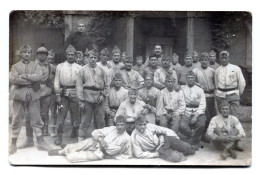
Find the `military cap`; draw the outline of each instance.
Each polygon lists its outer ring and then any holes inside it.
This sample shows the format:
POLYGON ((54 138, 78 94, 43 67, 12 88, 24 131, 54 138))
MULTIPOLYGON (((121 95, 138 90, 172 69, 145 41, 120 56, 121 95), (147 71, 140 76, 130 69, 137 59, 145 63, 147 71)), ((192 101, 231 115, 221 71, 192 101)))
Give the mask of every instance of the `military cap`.
POLYGON ((198 52, 197 51, 193 51, 192 53, 192 57, 199 56, 198 52))
POLYGON ((83 52, 81 51, 76 51, 76 55, 78 55, 83 56, 83 52))
POLYGON ((109 55, 109 52, 107 48, 102 49, 100 52, 100 56, 101 54, 104 55, 109 55))
POLYGON ((199 59, 208 58, 209 58, 209 54, 207 52, 203 52, 202 54, 201 52, 201 58, 199 59))
POLYGON ((48 50, 44 47, 42 46, 38 48, 36 52, 37 53, 44 53, 48 54, 48 50))
POLYGON ((229 52, 227 51, 221 51, 219 55, 220 56, 225 55, 229 56, 229 52))
POLYGON ((139 59, 143 60, 143 57, 141 55, 137 55, 136 58, 136 60, 141 60, 139 59))
POLYGON ((119 123, 126 123, 126 118, 124 116, 120 115, 116 117, 116 121, 114 122, 119 123))
POLYGON ((194 72, 193 71, 189 71, 186 76, 186 77, 191 76, 195 77, 196 76, 194 72))
POLYGON ((115 73, 114 78, 115 79, 122 79, 122 76, 120 72, 116 72, 118 73, 115 73))
POLYGON ((55 52, 54 54, 53 50, 49 50, 51 51, 48 51, 48 56, 50 56, 54 57, 55 56, 55 52))
POLYGON ((165 81, 170 80, 175 80, 175 79, 172 74, 168 74, 167 72, 166 76, 165 81))
POLYGON ((20 48, 20 52, 23 52, 28 51, 32 52, 32 48, 28 45, 26 45, 28 44, 24 45, 20 48))
POLYGON ((154 79, 154 75, 150 73, 148 73, 145 75, 145 79, 149 77, 153 80, 154 79))
POLYGON ((175 52, 172 56, 172 58, 177 58, 179 61, 179 57, 175 52))
POLYGON ((214 50, 210 50, 209 55, 213 55, 216 56, 216 52, 214 50))
POLYGON ((98 56, 98 52, 94 49, 88 51, 88 56, 91 54, 97 56, 98 56))
POLYGON ((117 53, 121 54, 121 52, 119 48, 115 45, 113 48, 112 53, 113 54, 117 53))
POLYGON ((71 45, 70 44, 66 50, 66 53, 71 52, 77 53, 76 52, 75 46, 74 48, 72 45, 71 45))
POLYGON ((221 108, 225 106, 231 107, 230 106, 230 105, 227 100, 223 100, 220 105, 220 109, 221 108))
POLYGON ((126 56, 126 58, 124 58, 124 61, 133 61, 133 58, 130 56, 126 56))
POLYGON ((192 53, 188 51, 185 53, 185 58, 189 58, 187 57, 192 58, 192 53))
POLYGON ((145 116, 143 115, 138 115, 136 119, 135 118, 135 123, 136 125, 140 123, 146 123, 147 121, 145 116))
POLYGON ((84 24, 85 26, 85 21, 82 19, 81 19, 77 22, 77 26, 80 24, 84 24))

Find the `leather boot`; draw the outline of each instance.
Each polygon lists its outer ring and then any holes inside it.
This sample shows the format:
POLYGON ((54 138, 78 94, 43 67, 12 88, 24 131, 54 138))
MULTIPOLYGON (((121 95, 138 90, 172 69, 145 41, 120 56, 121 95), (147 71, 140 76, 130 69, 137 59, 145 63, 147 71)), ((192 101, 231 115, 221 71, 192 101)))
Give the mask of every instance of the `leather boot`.
POLYGON ((234 144, 233 148, 241 152, 245 151, 243 150, 245 149, 241 147, 238 143, 238 142, 237 140, 234 144))
POLYGON ((9 153, 10 155, 16 153, 17 151, 16 142, 17 144, 17 138, 12 138, 11 145, 10 150, 9 148, 9 153))
POLYGON ((22 149, 30 147, 33 147, 34 146, 34 142, 32 137, 26 137, 25 141, 20 145, 19 144, 18 149, 22 149))
POLYGON ((73 127, 72 130, 70 137, 73 138, 79 137, 78 136, 78 127, 73 127))
POLYGON ((50 132, 51 137, 53 138, 57 136, 55 129, 55 127, 51 127, 50 132))
POLYGON ((43 136, 39 136, 38 138, 37 136, 37 148, 40 150, 48 150, 46 151, 53 149, 44 141, 43 136))
POLYGON ((46 123, 44 126, 43 136, 49 136, 48 127, 48 125, 46 123))
POLYGON ((226 160, 228 155, 228 149, 226 147, 221 154, 221 156, 222 160, 226 160))
POLYGON ((235 159, 237 158, 237 154, 236 153, 233 149, 229 149, 230 156, 235 159))
POLYGON ((62 135, 57 135, 54 142, 56 145, 61 145, 62 143, 62 135))

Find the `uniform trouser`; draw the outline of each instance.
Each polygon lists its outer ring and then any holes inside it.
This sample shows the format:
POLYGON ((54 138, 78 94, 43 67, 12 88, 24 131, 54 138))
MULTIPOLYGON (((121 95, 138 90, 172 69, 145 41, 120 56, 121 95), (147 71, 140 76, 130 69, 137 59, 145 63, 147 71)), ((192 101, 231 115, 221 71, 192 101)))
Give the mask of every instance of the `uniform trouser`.
MULTIPOLYGON (((238 141, 232 142, 228 142, 216 140, 212 140, 213 145, 218 149, 223 150, 225 148, 232 148, 232 147, 235 143, 236 145, 238 141)), ((220 128, 219 129, 218 127, 214 129, 214 133, 218 136, 223 136, 223 135, 220 128)), ((230 132, 231 137, 232 136, 236 136, 240 133, 239 132, 236 128, 234 129, 230 132)))
POLYGON ((240 98, 239 95, 235 94, 229 94, 231 95, 227 95, 226 98, 216 97, 216 99, 219 112, 220 110, 220 104, 225 100, 229 102, 230 106, 230 114, 234 116, 239 117, 238 115, 238 111, 240 102, 240 98))
POLYGON ((173 117, 170 113, 171 117, 172 118, 167 117, 166 115, 162 115, 160 118, 160 126, 161 126, 172 129, 175 133, 178 133, 181 119, 181 117, 179 116, 173 117))
POLYGON ((51 95, 46 96, 42 97, 40 99, 40 112, 41 118, 44 123, 44 126, 48 126, 49 118, 49 111, 51 103, 51 95))
POLYGON ((180 125, 179 131, 187 137, 188 137, 189 140, 191 144, 199 144, 201 137, 202 134, 205 128, 205 123, 206 119, 205 115, 199 115, 195 124, 191 125, 191 121, 192 117, 184 115, 183 115, 181 120, 180 125))
POLYGON ((41 120, 40 109, 40 99, 28 102, 13 100, 13 111, 12 130, 12 138, 17 138, 19 134, 23 124, 24 116, 25 118, 26 125, 30 125, 29 129, 31 127, 37 138, 38 137, 42 135, 43 121, 41 120), (28 105, 26 104, 27 102, 28 104, 28 105), (28 106, 28 110, 27 108, 28 106))
POLYGON ((50 124, 49 126, 52 128, 56 128, 57 118, 57 110, 56 95, 54 94, 51 95, 50 110, 50 121, 49 125, 50 124))
POLYGON ((215 98, 213 97, 206 97, 206 108, 205 113, 206 119, 205 128, 204 132, 206 132, 207 129, 212 118, 213 117, 217 115, 216 109, 215 106, 215 98))
POLYGON ((99 104, 95 103, 85 102, 85 109, 86 110, 82 111, 81 122, 79 128, 79 137, 86 138, 91 136, 91 131, 92 133, 93 129, 99 129, 105 127, 105 118, 104 105, 104 101, 99 104))
POLYGON ((61 104, 64 107, 60 108, 57 119, 57 134, 60 135, 63 133, 63 128, 65 119, 67 115, 67 114, 69 110, 71 114, 74 119, 73 127, 77 128, 78 126, 79 128, 80 120, 80 114, 78 101, 76 97, 65 96, 61 97, 61 104))
POLYGON ((189 155, 194 154, 194 150, 193 150, 191 145, 188 143, 174 137, 170 136, 165 136, 165 142, 163 146, 159 148, 158 153, 159 151, 159 157, 165 160, 173 162, 178 162, 182 160, 184 155, 186 156, 189 155))

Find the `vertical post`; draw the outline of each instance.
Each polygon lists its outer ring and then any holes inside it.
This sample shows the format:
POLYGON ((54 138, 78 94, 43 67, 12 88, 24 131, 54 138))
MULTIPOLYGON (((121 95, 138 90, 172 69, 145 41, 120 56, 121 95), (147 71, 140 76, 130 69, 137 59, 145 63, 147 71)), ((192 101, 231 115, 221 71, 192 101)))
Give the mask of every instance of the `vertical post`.
POLYGON ((134 40, 134 17, 130 17, 127 19, 127 23, 126 28, 127 26, 126 33, 126 55, 129 56, 133 56, 134 40))
POLYGON ((187 37, 186 35, 187 39, 186 43, 187 45, 187 49, 191 51, 195 50, 194 49, 194 23, 193 12, 187 12, 187 37))
POLYGON ((68 28, 65 27, 65 38, 63 39, 67 40, 66 39, 69 35, 72 30, 73 25, 72 27, 73 23, 72 25, 72 15, 65 15, 65 19, 63 20, 65 20, 65 24, 69 25, 68 26, 68 28))

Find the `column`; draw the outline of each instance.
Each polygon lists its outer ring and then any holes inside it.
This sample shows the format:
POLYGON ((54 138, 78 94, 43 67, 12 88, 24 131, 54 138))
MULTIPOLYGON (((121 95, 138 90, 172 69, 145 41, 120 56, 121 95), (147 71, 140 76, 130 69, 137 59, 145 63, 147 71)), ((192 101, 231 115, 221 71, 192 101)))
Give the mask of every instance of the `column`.
POLYGON ((187 37, 186 35, 187 41, 186 39, 187 48, 188 50, 193 51, 194 49, 194 23, 193 12, 187 12, 187 37))
POLYGON ((72 25, 72 15, 65 15, 65 19, 64 20, 66 25, 68 25, 68 27, 65 27, 65 38, 63 39, 67 40, 66 39, 69 35, 71 33, 73 25, 72 27, 73 23, 72 25))
POLYGON ((129 56, 133 56, 134 40, 134 17, 130 17, 127 19, 126 32, 126 55, 129 56))

